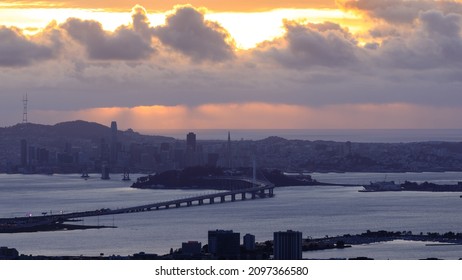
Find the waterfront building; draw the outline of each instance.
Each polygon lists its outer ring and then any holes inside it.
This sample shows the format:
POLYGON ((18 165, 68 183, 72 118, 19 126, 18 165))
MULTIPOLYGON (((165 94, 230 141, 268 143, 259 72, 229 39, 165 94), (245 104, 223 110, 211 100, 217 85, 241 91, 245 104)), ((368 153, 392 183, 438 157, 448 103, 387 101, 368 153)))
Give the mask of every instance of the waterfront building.
POLYGON ((183 242, 182 245, 182 254, 184 255, 188 255, 192 256, 201 254, 202 246, 201 247, 201 242, 195 241, 191 241, 187 242, 183 242))
POLYGON ((0 247, 0 260, 9 260, 16 259, 19 257, 19 253, 16 248, 0 247))
POLYGON ((274 247, 273 251, 274 255, 274 259, 279 260, 297 260, 302 258, 302 233, 295 231, 289 230, 285 232, 274 232, 274 247))
POLYGON ((246 234, 243 238, 243 242, 244 248, 248 251, 254 251, 255 249, 255 236, 251 234, 246 234))
POLYGON ((240 254, 240 233, 235 233, 231 230, 217 230, 213 231, 208 231, 208 250, 215 258, 220 259, 237 259, 240 254))

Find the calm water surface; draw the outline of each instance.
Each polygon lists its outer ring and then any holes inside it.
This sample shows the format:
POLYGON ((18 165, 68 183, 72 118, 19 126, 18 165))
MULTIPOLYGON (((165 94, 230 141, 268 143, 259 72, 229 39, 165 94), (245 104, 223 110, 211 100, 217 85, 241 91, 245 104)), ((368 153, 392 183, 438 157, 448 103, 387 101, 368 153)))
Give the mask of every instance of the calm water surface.
MULTIPOLYGON (((116 225, 117 229, 106 229, 10 234, 0 234, 0 246, 16 247, 22 254, 45 255, 129 255, 142 251, 163 254, 174 248, 180 248, 182 242, 193 240, 206 244, 208 230, 231 229, 244 235, 250 233, 256 235, 257 241, 271 240, 274 231, 291 229, 303 232, 303 236, 318 237, 360 233, 370 230, 383 230, 423 232, 462 232, 461 199, 457 193, 399 192, 365 193, 357 192, 362 187, 331 187, 314 186, 310 187, 289 187, 276 189, 274 198, 261 200, 209 205, 205 206, 109 216, 86 218, 80 223, 91 225, 116 225)), ((132 206, 207 193, 207 191, 161 190, 142 190, 129 188, 130 182, 123 182, 117 179, 102 182, 96 174, 88 180, 81 179, 79 175, 10 175, 0 174, 0 217, 39 215, 43 212, 54 213, 132 206)), ((414 259, 432 257, 455 259, 462 257, 462 246, 426 246, 421 242, 396 241, 384 243, 357 246, 342 250, 332 250, 304 253, 306 258, 336 258, 366 256, 382 259, 414 259)), ((462 180, 462 172, 444 173, 399 173, 387 174, 365 173, 316 173, 312 176, 319 181, 361 185, 373 181, 386 179, 400 182, 406 180, 448 183, 462 180)))

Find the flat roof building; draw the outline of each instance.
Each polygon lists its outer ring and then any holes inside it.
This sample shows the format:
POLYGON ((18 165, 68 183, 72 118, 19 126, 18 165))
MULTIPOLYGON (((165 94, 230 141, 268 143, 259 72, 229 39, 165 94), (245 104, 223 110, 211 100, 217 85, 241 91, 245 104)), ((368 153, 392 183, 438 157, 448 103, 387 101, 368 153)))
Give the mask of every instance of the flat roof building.
POLYGON ((214 256, 219 259, 235 259, 239 258, 240 252, 240 233, 235 233, 231 230, 217 230, 213 231, 208 231, 208 251, 214 256))
POLYGON ((183 242, 182 245, 182 254, 185 255, 189 255, 194 256, 192 255, 197 255, 201 254, 202 247, 200 242, 196 241, 190 241, 188 242, 183 242))
POLYGON ((274 232, 274 247, 273 251, 274 255, 274 259, 279 260, 297 260, 302 259, 302 233, 295 231, 289 230, 285 232, 274 232))

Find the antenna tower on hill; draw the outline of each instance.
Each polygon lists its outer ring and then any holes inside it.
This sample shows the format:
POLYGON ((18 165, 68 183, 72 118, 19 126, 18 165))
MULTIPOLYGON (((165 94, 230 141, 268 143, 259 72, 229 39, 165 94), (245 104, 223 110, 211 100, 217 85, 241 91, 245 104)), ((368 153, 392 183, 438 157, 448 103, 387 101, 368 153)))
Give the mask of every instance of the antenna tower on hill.
POLYGON ((25 96, 23 96, 23 118, 22 122, 25 123, 27 123, 28 122, 27 117, 27 105, 28 99, 27 92, 25 96))

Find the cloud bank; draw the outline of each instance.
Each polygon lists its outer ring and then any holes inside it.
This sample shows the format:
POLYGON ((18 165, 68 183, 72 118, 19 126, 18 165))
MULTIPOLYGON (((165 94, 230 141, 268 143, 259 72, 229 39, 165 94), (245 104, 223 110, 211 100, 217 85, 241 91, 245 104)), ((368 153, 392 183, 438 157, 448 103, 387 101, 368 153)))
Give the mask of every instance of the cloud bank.
POLYGON ((55 58, 58 54, 61 47, 59 35, 52 30, 46 29, 41 35, 39 39, 33 38, 27 38, 22 32, 22 31, 16 28, 8 28, 4 26, 0 26, 0 67, 12 67, 27 66, 38 62, 55 58))
POLYGON ((237 49, 231 36, 219 23, 205 19, 206 10, 188 6, 177 6, 166 15, 164 24, 155 27, 150 24, 146 10, 138 5, 132 9, 131 22, 121 25, 114 31, 106 31, 98 21, 70 18, 61 24, 52 24, 37 34, 28 37, 23 30, 11 27, 0 27, 0 77, 2 102, 0 106, 5 124, 15 123, 19 110, 10 104, 16 104, 26 91, 29 95, 38 121, 52 122, 53 116, 58 120, 84 115, 95 120, 110 108, 123 114, 113 115, 124 119, 130 127, 169 123, 172 127, 219 127, 223 126, 296 127, 374 128, 413 127, 462 127, 457 120, 462 103, 460 92, 462 84, 462 5, 455 1, 339 1, 340 8, 357 13, 361 13, 370 26, 367 31, 355 32, 337 22, 312 23, 308 19, 283 22, 284 34, 248 50, 237 49), (151 116, 160 122, 148 121, 144 116, 151 116))
POLYGON ((189 57, 195 62, 206 60, 217 61, 221 61, 230 59, 234 57, 234 44, 228 32, 217 23, 205 20, 204 16, 201 12, 190 6, 181 6, 176 9, 175 12, 167 17, 165 25, 154 28, 153 33, 164 44, 189 57))

